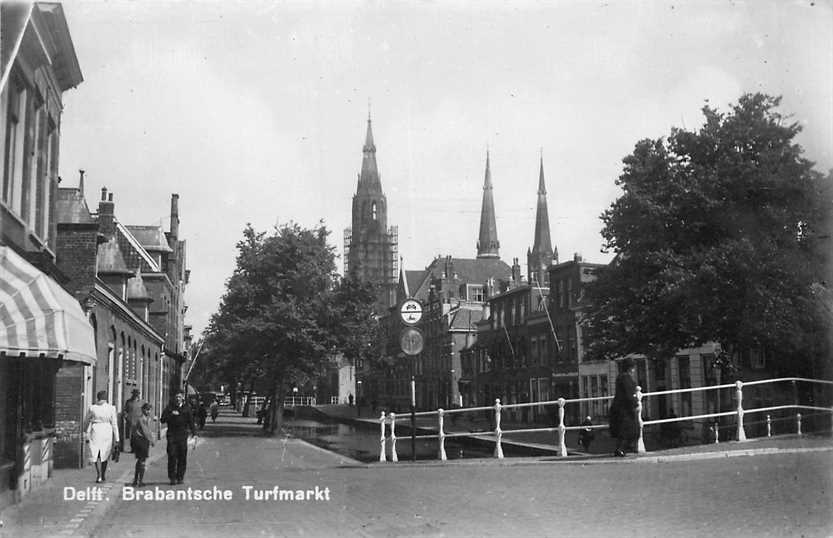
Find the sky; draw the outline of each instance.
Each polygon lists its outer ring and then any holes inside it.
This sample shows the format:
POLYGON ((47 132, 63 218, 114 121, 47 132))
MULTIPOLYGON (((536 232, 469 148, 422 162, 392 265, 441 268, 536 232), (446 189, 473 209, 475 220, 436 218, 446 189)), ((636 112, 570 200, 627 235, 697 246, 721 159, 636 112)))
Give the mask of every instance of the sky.
POLYGON ((724 111, 746 91, 783 96, 780 111, 803 125, 798 140, 820 171, 833 167, 833 1, 696 1, 424 2, 92 1, 62 4, 85 81, 64 94, 60 170, 65 188, 78 185, 78 169, 84 169, 87 200, 94 211, 101 186, 114 193, 116 217, 125 224, 162 224, 168 231, 171 193, 180 194, 180 237, 187 240, 187 262, 192 274, 186 291, 187 321, 199 335, 216 309, 235 265, 236 245, 247 222, 263 232, 292 221, 311 228, 322 220, 340 257, 361 161, 368 114, 370 110, 382 184, 388 203, 388 223, 399 228, 399 251, 407 270, 423 269, 436 255, 475 258, 487 147, 490 153, 501 258, 509 264, 517 256, 525 274, 526 253, 533 241, 539 160, 543 156, 552 239, 562 262, 579 252, 587 262, 607 263, 613 254, 603 252, 600 215, 621 193, 615 182, 637 140, 667 136, 673 127, 699 128, 705 103, 724 111))

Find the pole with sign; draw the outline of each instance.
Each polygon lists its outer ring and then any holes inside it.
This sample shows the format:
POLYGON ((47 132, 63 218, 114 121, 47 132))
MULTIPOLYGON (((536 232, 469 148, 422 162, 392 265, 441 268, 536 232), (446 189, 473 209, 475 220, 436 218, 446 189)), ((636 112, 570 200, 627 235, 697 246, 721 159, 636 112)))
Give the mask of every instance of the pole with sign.
MULTIPOLYGON (((409 298, 400 305, 400 317, 406 327, 402 332, 400 338, 400 346, 403 353, 412 357, 418 355, 423 350, 424 344, 424 340, 422 332, 414 326, 421 321, 423 312, 421 303, 415 299, 409 298)), ((415 438, 416 429, 415 418, 416 399, 415 388, 415 378, 413 374, 413 363, 411 363, 411 439, 412 461, 416 461, 415 438)))

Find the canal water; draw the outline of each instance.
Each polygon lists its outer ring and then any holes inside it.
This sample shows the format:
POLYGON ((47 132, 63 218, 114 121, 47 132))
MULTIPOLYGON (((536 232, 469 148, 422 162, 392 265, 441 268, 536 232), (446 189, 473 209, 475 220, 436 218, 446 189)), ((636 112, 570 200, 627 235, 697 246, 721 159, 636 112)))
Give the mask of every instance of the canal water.
MULTIPOLYGON (((328 422, 302 418, 292 419, 288 417, 283 424, 284 428, 293 435, 320 447, 363 462, 379 462, 380 445, 380 428, 366 428, 338 422, 328 422)), ((490 443, 486 444, 456 440, 446 439, 446 454, 448 459, 473 458, 493 458, 494 445, 490 443)), ((438 460, 438 439, 416 439, 416 460, 438 460)), ((400 460, 412 460, 411 437, 397 437, 397 453, 400 460)), ((404 435, 410 431, 397 425, 397 434, 404 435)), ((388 439, 386 454, 390 458, 390 443, 388 439)))

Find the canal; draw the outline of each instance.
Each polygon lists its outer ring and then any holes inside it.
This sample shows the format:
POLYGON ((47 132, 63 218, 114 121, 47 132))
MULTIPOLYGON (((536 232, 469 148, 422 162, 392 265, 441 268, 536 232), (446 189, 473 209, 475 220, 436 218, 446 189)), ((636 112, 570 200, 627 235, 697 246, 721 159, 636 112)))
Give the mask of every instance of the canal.
MULTIPOLYGON (((371 424, 367 427, 323 419, 296 418, 286 417, 283 426, 286 431, 296 437, 320 447, 362 462, 378 462, 380 450, 380 434, 379 427, 371 424)), ((486 441, 464 438, 446 439, 446 455, 448 459, 479 458, 494 458, 494 443, 486 441)), ((396 447, 399 460, 412 460, 410 429, 402 425, 397 425, 397 442, 396 447)), ((433 439, 417 439, 415 444, 417 460, 438 460, 438 439, 433 439)), ((536 451, 511 445, 504 444, 503 449, 505 457, 543 455, 536 451)), ((387 444, 387 457, 390 458, 390 443, 388 439, 387 444)))

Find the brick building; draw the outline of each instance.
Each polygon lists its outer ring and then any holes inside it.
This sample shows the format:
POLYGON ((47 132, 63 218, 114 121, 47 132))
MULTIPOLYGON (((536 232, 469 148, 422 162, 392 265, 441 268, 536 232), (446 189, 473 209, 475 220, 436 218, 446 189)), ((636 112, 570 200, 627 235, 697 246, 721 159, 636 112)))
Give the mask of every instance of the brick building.
POLYGON ((62 7, 56 3, 4 3, 0 3, 0 72, 0 133, 2 153, 2 190, 0 194, 0 507, 17 500, 50 477, 57 453, 55 449, 64 439, 63 420, 80 422, 83 410, 80 404, 63 406, 62 397, 82 393, 85 374, 96 362, 93 331, 77 300, 63 288, 68 278, 57 268, 55 201, 58 183, 58 155, 64 92, 79 85, 83 80, 62 7))
MULTIPOLYGON (((125 226, 116 219, 114 196, 103 187, 96 214, 90 211, 86 203, 83 174, 77 188, 61 188, 58 192, 58 264, 71 279, 68 287, 86 308, 95 333, 98 362, 86 386, 87 406, 93 394, 101 390, 107 391, 109 401, 121 412, 124 402, 134 389, 159 412, 169 400, 172 392, 180 387, 184 351, 183 294, 188 275, 179 261, 184 261, 185 243, 178 239, 178 196, 174 194, 171 201, 171 231, 166 235, 159 226, 125 226)), ((77 439, 68 435, 60 461, 62 465, 83 465, 83 450, 77 439)), ((75 424, 68 422, 66 428, 80 434, 75 424)))

